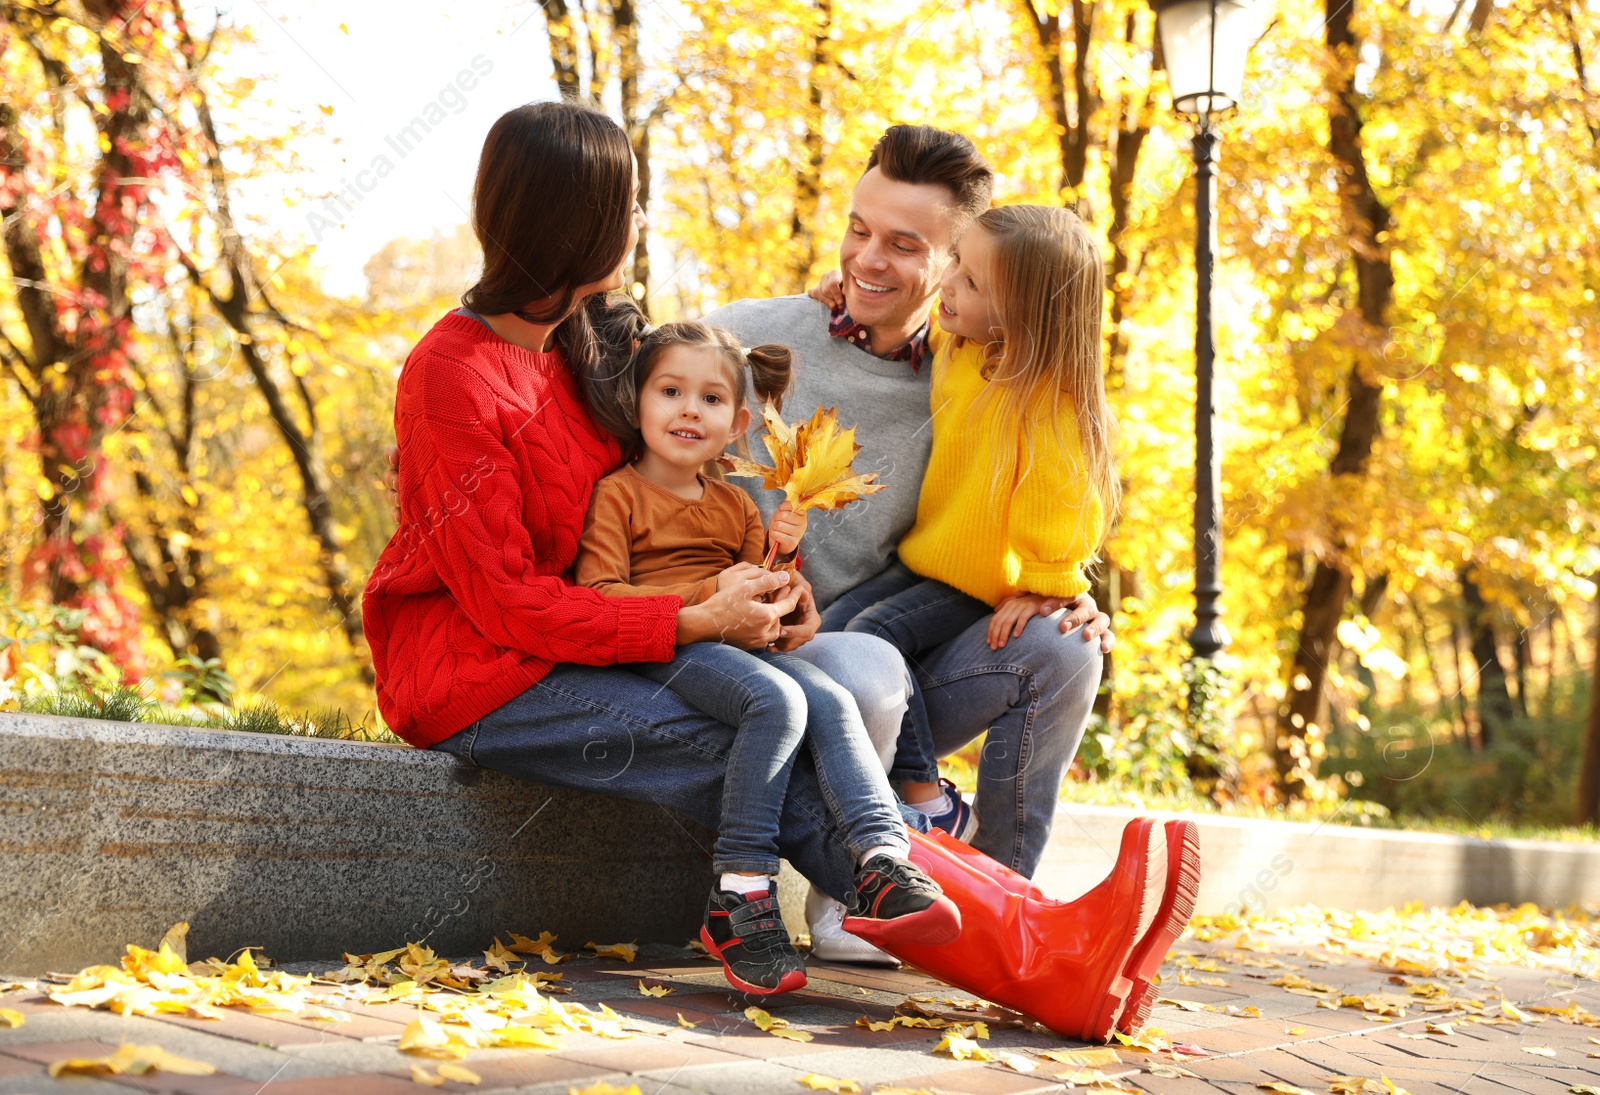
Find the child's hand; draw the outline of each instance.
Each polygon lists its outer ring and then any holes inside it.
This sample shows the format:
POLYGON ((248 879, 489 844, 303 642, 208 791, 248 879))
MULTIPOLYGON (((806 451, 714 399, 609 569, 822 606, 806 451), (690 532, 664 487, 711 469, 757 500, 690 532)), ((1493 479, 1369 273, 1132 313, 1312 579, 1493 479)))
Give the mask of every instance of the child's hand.
POLYGON ((1046 615, 1060 605, 1059 601, 1034 594, 1015 594, 1005 598, 997 605, 991 618, 987 632, 987 642, 992 650, 999 650, 1005 647, 1010 638, 1021 636, 1028 620, 1038 615, 1046 615))
POLYGON ((844 303, 844 295, 842 289, 842 273, 838 270, 832 270, 825 274, 819 284, 808 291, 808 296, 825 304, 831 309, 840 308, 844 303))
POLYGON ((739 562, 725 569, 718 574, 716 584, 717 591, 721 592, 742 581, 747 579, 754 573, 759 573, 762 568, 756 564, 747 562, 739 562))
POLYGON ((776 511, 768 530, 769 539, 780 554, 787 554, 797 550, 807 528, 807 520, 803 512, 796 511, 787 500, 776 511))

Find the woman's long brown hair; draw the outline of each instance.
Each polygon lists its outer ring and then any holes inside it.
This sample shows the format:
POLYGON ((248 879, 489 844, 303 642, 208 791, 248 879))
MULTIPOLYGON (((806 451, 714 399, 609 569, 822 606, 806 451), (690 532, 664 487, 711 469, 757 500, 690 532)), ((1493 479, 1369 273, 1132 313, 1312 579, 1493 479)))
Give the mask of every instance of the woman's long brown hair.
POLYGON ((623 263, 634 209, 634 155, 624 130, 602 112, 572 101, 530 103, 503 114, 491 128, 483 147, 473 193, 473 228, 485 256, 481 278, 461 297, 464 306, 482 315, 513 313, 532 323, 557 323, 554 336, 593 407, 595 377, 603 368, 588 309, 576 297, 580 287, 602 281, 623 263))

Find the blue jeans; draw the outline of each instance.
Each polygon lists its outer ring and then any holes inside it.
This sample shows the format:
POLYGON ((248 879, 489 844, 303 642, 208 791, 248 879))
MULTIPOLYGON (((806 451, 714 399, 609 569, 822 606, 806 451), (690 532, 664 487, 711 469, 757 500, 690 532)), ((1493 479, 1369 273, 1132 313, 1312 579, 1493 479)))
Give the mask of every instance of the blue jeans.
POLYGON ((671 663, 638 663, 629 668, 664 686, 708 716, 738 728, 726 756, 719 834, 713 849, 713 868, 719 872, 775 875, 779 866, 778 840, 780 819, 794 760, 803 742, 809 748, 826 801, 842 828, 848 849, 856 858, 872 847, 904 841, 904 826, 851 694, 812 664, 787 654, 744 651, 721 643, 703 642, 679 647, 671 663))
MULTIPOLYGON (((669 691, 623 666, 594 667, 560 664, 533 687, 434 747, 465 761, 539 783, 657 804, 669 820, 679 813, 713 832, 720 824, 724 766, 737 734, 734 727, 707 715, 669 691)), ((853 892, 854 857, 821 781, 811 749, 799 751, 792 767, 778 827, 778 850, 816 887, 836 900, 847 901, 853 892)), ((891 648, 877 643, 850 648, 852 661, 876 679, 889 680, 903 672, 903 661, 891 648)), ((885 782, 863 783, 893 809, 894 799, 885 782)), ((901 806, 901 819, 925 831, 926 818, 901 806)), ((815 657, 835 638, 820 636, 802 649, 815 657)))
POLYGON ((990 607, 941 583, 928 581, 897 562, 838 599, 822 613, 823 629, 877 634, 904 650, 917 687, 899 739, 891 779, 904 782, 931 782, 937 778, 936 758, 954 753, 987 729, 987 738, 980 756, 976 802, 979 827, 972 846, 1029 877, 1042 857, 1052 825, 1061 782, 1085 731, 1103 668, 1098 644, 1084 641, 1080 632, 1060 634, 1059 620, 1066 610, 1029 620, 1022 634, 997 651, 986 644, 990 607))

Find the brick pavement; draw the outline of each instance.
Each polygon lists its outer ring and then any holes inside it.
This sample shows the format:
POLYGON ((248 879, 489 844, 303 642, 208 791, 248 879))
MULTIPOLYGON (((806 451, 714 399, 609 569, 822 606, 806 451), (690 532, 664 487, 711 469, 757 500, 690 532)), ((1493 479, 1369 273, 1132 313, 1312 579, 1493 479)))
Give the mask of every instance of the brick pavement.
MULTIPOLYGON (((1466 966, 1467 975, 1399 976, 1364 957, 1298 946, 1242 951, 1232 942, 1183 941, 1163 969, 1164 1003, 1152 1015, 1157 1047, 1180 1043, 1188 1052, 1117 1047, 1119 1061, 1099 1068, 1111 1080, 1085 1090, 1147 1092, 1157 1095, 1254 1095, 1276 1081, 1323 1095, 1332 1076, 1362 1077, 1418 1095, 1505 1095, 1510 1091, 1562 1095, 1584 1085, 1600 1087, 1600 1027, 1529 1011, 1531 1007, 1600 1009, 1597 981, 1517 966, 1466 966), (1331 997, 1351 1000, 1379 993, 1381 1014, 1269 984, 1290 974, 1332 989, 1331 997), (1507 1017, 1503 997, 1526 1022, 1507 1017), (1460 1021, 1471 1010, 1490 1021, 1460 1021), (1453 1021, 1441 1034, 1427 1026, 1453 1021), (1466 998, 1476 1007, 1448 1007, 1466 998)), ((441 1089, 560 1095, 604 1081, 621 1089, 635 1083, 643 1095, 802 1092, 801 1077, 813 1074, 856 1082, 864 1093, 887 1088, 968 1095, 1019 1095, 1068 1089, 1057 1077, 1071 1066, 1037 1056, 1042 1050, 1081 1048, 1081 1044, 991 1014, 985 1048, 1030 1072, 1000 1062, 958 1061, 932 1053, 941 1031, 901 1027, 877 1033, 857 1026, 857 1019, 882 1020, 911 1005, 964 1023, 983 1016, 951 1005, 967 997, 914 970, 863 969, 812 961, 808 989, 761 1005, 813 1039, 795 1042, 762 1031, 742 1014, 750 1001, 726 989, 717 966, 676 947, 645 947, 635 963, 580 958, 560 968, 572 990, 560 1000, 607 1005, 625 1016, 631 1037, 620 1041, 583 1032, 562 1033, 558 1051, 474 1050, 461 1062, 482 1077, 476 1088, 450 1080, 441 1089), (666 997, 644 997, 634 984, 640 979, 672 989, 666 997)), ((159 1095, 392 1095, 427 1090, 410 1078, 414 1063, 432 1072, 439 1062, 401 1054, 396 1042, 419 1009, 399 1003, 348 1004, 349 1023, 229 1010, 224 1018, 130 1017, 56 1005, 31 987, 0 994, 0 1005, 22 1013, 22 1026, 0 1029, 0 1093, 72 1091, 159 1095), (46 1066, 69 1057, 107 1055, 120 1043, 151 1044, 217 1066, 216 1075, 194 1077, 155 1072, 139 1076, 49 1078, 46 1066)), ((289 966, 296 974, 337 968, 338 962, 289 966)))

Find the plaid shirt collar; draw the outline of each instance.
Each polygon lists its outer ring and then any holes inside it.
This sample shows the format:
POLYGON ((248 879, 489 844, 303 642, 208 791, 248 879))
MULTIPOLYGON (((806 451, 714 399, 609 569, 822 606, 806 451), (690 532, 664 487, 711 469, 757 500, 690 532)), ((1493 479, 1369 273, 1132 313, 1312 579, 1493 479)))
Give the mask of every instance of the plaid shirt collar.
MULTIPOLYGON (((829 333, 832 337, 845 339, 853 345, 870 354, 870 338, 867 328, 853 320, 842 305, 831 310, 829 333)), ((925 322, 908 342, 887 353, 872 355, 886 360, 909 361, 913 373, 917 374, 928 354, 929 323, 925 322)))

